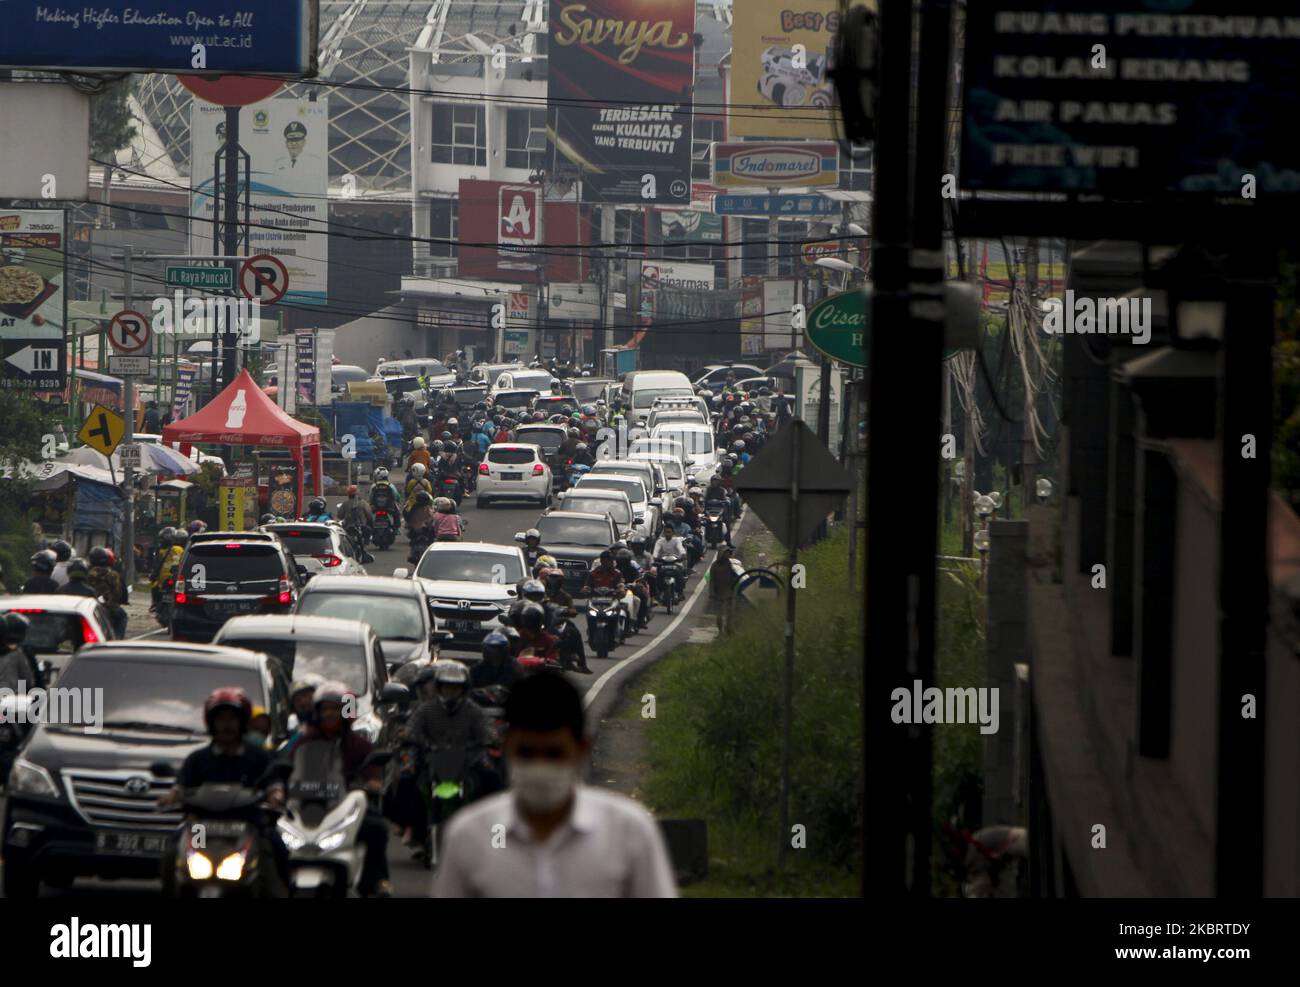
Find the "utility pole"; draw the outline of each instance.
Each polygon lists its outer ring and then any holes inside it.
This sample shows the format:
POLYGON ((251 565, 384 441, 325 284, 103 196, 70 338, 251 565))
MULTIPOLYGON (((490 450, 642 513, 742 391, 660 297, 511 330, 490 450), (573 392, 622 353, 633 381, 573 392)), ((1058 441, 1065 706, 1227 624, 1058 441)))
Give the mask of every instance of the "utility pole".
MULTIPOLYGON (((133 587, 135 579, 134 541, 135 535, 134 492, 135 468, 123 461, 123 479, 126 495, 126 506, 124 524, 124 550, 125 580, 128 587, 133 587)), ((129 446, 134 443, 134 407, 135 401, 134 374, 122 374, 123 388, 124 432, 122 443, 129 446)), ((123 308, 129 311, 133 306, 133 272, 132 244, 125 244, 123 262, 123 308)), ((101 352, 101 361, 107 359, 101 352)))
MULTIPOLYGON (((1022 420, 1021 475, 1022 510, 1027 511, 1034 499, 1036 456, 1034 449, 1034 433, 1032 424, 1034 408, 1033 382, 1026 380, 1022 420)), ((1038 315, 1038 284, 1039 246, 1037 238, 1029 238, 1026 252, 1026 283, 1030 322, 1028 332, 1036 332, 1038 315)), ((1027 352, 1024 359, 1029 360, 1027 352)))
MULTIPOLYGON (((239 231, 238 212, 239 190, 239 147, 240 107, 228 105, 225 109, 226 128, 224 189, 224 237, 223 252, 231 258, 239 253, 239 231)), ((228 314, 222 338, 223 367, 222 372, 222 386, 228 385, 234 380, 237 370, 237 336, 228 314)), ((239 263, 233 259, 230 263, 236 295, 238 291, 239 263)), ((251 196, 251 189, 246 189, 245 194, 251 196)))

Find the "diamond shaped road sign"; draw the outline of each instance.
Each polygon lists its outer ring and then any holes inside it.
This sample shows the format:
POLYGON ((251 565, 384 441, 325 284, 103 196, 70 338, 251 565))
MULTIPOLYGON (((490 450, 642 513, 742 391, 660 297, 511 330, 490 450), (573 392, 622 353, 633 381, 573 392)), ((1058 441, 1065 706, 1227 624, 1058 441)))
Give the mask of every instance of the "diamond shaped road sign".
POLYGON ((844 500, 851 488, 851 477, 831 454, 820 439, 800 420, 796 419, 776 433, 737 475, 734 486, 737 492, 776 537, 789 547, 790 528, 795 502, 795 456, 798 455, 798 516, 795 520, 799 543, 803 544, 834 509, 844 500))

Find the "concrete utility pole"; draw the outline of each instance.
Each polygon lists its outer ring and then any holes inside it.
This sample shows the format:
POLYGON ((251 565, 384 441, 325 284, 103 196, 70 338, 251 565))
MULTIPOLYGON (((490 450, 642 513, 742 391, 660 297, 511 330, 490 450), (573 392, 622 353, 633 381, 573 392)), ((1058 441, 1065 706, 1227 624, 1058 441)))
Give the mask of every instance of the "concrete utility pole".
MULTIPOLYGON (((1034 401, 1031 387, 1027 383, 1025 391, 1022 432, 1021 477, 1022 507, 1026 512, 1035 499, 1034 492, 1037 460, 1034 448, 1034 436, 1032 424, 1034 401)), ((1033 332, 1037 329, 1039 290, 1038 282, 1039 246, 1037 238, 1030 238, 1027 245, 1026 256, 1027 275, 1026 282, 1030 314, 1029 332, 1033 332)))
MULTIPOLYGON (((122 457, 123 482, 126 495, 126 506, 124 524, 124 544, 123 548, 126 585, 131 588, 134 584, 135 576, 134 542, 135 534, 135 505, 134 492, 135 468, 122 457)), ((122 374, 123 388, 124 433, 122 444, 128 446, 134 444, 134 413, 135 395, 133 374, 122 374)), ((133 306, 133 274, 132 245, 125 243, 123 259, 123 309, 130 310, 133 306)))
MULTIPOLYGON (((236 106, 225 107, 226 129, 224 189, 224 235, 223 252, 232 258, 239 253, 239 226, 238 215, 239 193, 239 146, 240 108, 236 106)), ((222 385, 227 385, 233 381, 237 372, 237 336, 229 314, 222 339, 222 385)), ((235 289, 233 294, 238 295, 239 265, 237 261, 231 261, 235 289)), ((246 189, 245 194, 251 197, 251 189, 246 189)))

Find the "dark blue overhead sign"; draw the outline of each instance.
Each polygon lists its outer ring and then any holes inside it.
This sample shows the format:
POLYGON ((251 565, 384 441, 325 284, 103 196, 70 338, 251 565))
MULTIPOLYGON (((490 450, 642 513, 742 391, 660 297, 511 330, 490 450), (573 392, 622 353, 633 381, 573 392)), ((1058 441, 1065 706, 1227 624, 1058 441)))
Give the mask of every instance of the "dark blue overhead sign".
POLYGON ((838 214, 842 204, 823 196, 814 194, 797 195, 791 194, 764 195, 719 194, 714 197, 713 210, 716 215, 776 216, 826 216, 838 214))
POLYGON ((73 71, 129 71, 199 74, 258 74, 294 77, 315 74, 319 0, 131 0, 125 3, 96 1, 93 5, 23 2, 0 5, 5 25, 0 33, 0 67, 49 69, 73 71))
POLYGON ((1002 0, 968 4, 966 16, 961 186, 974 190, 1089 192, 1133 201, 1202 193, 1237 196, 1300 191, 1300 146, 1287 122, 1294 116, 1297 66, 1300 62, 1300 7, 1271 0, 1002 0))

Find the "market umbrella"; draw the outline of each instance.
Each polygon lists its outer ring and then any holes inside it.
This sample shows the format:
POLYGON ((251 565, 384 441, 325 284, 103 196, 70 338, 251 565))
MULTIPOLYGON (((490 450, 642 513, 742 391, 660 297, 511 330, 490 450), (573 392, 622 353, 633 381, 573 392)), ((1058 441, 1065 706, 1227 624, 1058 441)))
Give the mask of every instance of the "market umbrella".
MULTIPOLYGON (((178 451, 169 447, 150 443, 137 443, 140 453, 139 473, 189 475, 199 472, 199 465, 178 451)), ((108 457, 89 447, 81 446, 62 457, 61 461, 93 466, 103 469, 109 469, 108 457)), ((121 475, 120 449, 112 456, 112 470, 121 475)))

